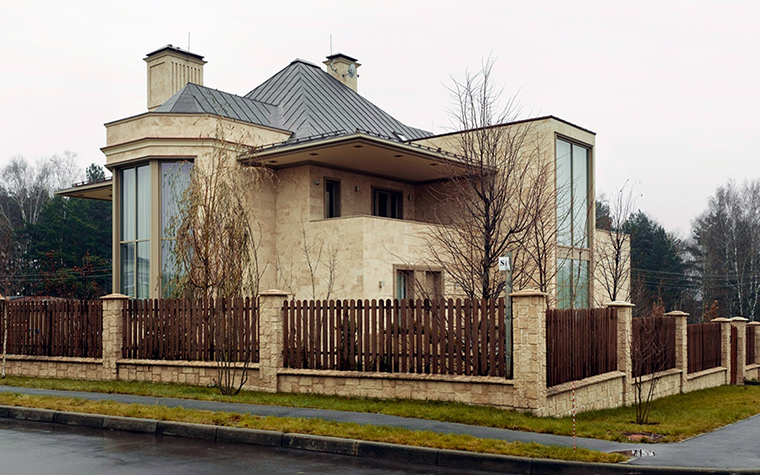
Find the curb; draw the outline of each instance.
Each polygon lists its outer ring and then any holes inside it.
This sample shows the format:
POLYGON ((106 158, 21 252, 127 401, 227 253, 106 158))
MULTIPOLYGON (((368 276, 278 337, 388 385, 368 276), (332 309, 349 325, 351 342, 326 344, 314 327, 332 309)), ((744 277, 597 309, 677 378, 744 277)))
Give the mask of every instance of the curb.
POLYGON ((760 470, 742 469, 735 470, 725 469, 632 466, 624 464, 590 463, 530 458, 411 446, 314 435, 286 433, 272 431, 124 417, 0 405, 0 418, 49 423, 177 437, 198 439, 216 442, 245 444, 320 452, 339 455, 381 459, 425 465, 478 471, 540 475, 558 474, 563 475, 617 475, 621 474, 636 475, 731 474, 760 474, 760 470))

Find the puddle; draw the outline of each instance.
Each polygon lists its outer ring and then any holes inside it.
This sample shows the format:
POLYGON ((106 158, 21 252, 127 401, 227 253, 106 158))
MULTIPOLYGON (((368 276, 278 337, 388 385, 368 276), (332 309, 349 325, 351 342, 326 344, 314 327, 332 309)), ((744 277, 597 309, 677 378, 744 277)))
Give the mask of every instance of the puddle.
POLYGON ((612 452, 614 453, 619 453, 625 456, 630 457, 638 458, 645 457, 650 457, 655 456, 655 452, 650 450, 642 449, 635 449, 631 450, 612 452))

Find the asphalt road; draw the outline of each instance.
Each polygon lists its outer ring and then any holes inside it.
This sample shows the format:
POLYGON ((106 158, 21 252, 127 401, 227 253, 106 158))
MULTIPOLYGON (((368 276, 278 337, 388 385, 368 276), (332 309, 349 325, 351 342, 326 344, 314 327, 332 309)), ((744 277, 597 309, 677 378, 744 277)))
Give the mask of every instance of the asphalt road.
POLYGON ((24 475, 29 474, 138 474, 187 475, 194 474, 227 475, 242 473, 281 474, 420 474, 459 475, 473 472, 396 463, 389 461, 247 445, 212 443, 198 440, 56 425, 44 423, 0 419, 0 474, 24 475))

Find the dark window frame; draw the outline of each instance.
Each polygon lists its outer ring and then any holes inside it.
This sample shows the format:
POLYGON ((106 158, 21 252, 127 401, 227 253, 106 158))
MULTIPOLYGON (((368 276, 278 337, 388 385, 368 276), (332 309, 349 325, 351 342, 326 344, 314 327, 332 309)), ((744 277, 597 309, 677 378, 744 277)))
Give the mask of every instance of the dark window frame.
POLYGON ((341 215, 341 191, 340 180, 331 178, 324 178, 324 216, 326 219, 340 217, 341 215))
POLYGON ((395 219, 403 219, 403 199, 404 195, 401 190, 394 190, 377 187, 372 187, 372 215, 374 216, 395 219), (396 199, 394 208, 394 196, 396 199))

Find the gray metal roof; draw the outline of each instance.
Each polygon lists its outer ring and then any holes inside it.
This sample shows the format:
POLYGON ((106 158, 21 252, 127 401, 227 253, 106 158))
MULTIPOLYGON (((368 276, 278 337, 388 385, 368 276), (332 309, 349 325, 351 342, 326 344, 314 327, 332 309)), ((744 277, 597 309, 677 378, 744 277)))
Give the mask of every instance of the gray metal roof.
POLYGON ((155 112, 176 113, 208 113, 246 122, 283 129, 280 111, 278 107, 249 99, 236 95, 194 84, 188 83, 179 91, 155 110, 155 112))
POLYGON ((318 66, 298 58, 289 65, 243 97, 210 88, 189 83, 154 111, 172 113, 207 113, 292 132, 291 141, 327 134, 347 134, 363 131, 401 141, 408 141, 430 136, 430 132, 407 126, 394 118, 324 71, 318 66))
POLYGON ((301 60, 295 60, 282 70, 247 94, 246 98, 270 104, 277 104, 282 110, 282 127, 293 132, 293 139, 340 131, 352 133, 358 129, 389 137, 394 137, 400 134, 409 140, 430 136, 429 132, 406 126, 312 63, 301 60))

